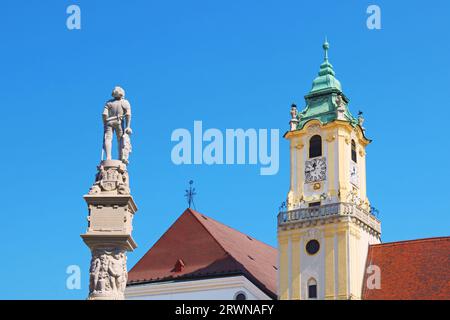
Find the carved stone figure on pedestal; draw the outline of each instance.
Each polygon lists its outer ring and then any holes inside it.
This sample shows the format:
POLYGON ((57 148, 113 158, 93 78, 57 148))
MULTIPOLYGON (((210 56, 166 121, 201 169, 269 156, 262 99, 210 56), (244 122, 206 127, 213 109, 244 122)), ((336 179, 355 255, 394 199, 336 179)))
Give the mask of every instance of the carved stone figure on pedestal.
POLYGON ((95 295, 96 294, 103 294, 107 292, 109 288, 108 283, 108 276, 107 271, 108 265, 108 261, 107 256, 103 255, 101 256, 100 257, 100 268, 97 277, 97 283, 95 284, 93 292, 91 294, 95 295))
POLYGON ((89 292, 93 292, 96 290, 101 266, 101 262, 99 258, 97 257, 93 257, 91 261, 90 274, 89 292))
POLYGON ((292 103, 290 112, 291 116, 291 119, 297 119, 298 112, 297 107, 294 103, 293 105, 292 103))
POLYGON ((112 146, 113 134, 115 133, 117 138, 118 152, 118 158, 126 164, 128 164, 128 157, 131 150, 131 144, 129 136, 133 132, 130 126, 131 122, 131 107, 129 103, 125 98, 125 91, 120 87, 115 87, 112 93, 113 99, 109 100, 106 104, 102 115, 104 127, 104 136, 103 147, 106 154, 106 160, 112 160, 112 146))
POLYGON ((126 255, 124 250, 111 248, 106 248, 102 249, 96 249, 93 254, 91 262, 90 277, 90 298, 99 298, 106 297, 114 299, 123 299, 123 294, 126 286, 127 278, 126 255))
POLYGON ((297 129, 297 126, 299 122, 299 115, 297 107, 294 103, 293 105, 292 103, 290 113, 291 117, 290 124, 290 131, 293 131, 297 129))
POLYGON ((358 123, 362 130, 365 131, 365 128, 363 126, 365 120, 363 116, 363 112, 361 111, 359 111, 358 114, 358 123))
POLYGON ((337 107, 336 111, 337 113, 337 119, 340 120, 346 120, 345 113, 345 103, 341 95, 337 95, 335 99, 335 103, 337 107))

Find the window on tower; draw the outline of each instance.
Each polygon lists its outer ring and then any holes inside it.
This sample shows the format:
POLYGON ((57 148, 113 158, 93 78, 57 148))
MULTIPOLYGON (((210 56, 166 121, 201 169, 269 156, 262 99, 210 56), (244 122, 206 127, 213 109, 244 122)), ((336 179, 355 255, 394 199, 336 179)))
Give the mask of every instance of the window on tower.
POLYGON ((315 136, 311 137, 309 145, 309 158, 319 157, 322 156, 322 139, 320 135, 313 135, 315 136))
POLYGON ((356 144, 354 140, 352 138, 351 145, 351 158, 356 164, 357 160, 356 145, 356 144))
POLYGON ((315 255, 320 249, 320 243, 316 240, 315 239, 308 241, 308 243, 306 245, 306 250, 309 255, 315 255))
POLYGON ((317 299, 317 282, 314 278, 310 278, 308 282, 308 298, 311 299, 317 299))

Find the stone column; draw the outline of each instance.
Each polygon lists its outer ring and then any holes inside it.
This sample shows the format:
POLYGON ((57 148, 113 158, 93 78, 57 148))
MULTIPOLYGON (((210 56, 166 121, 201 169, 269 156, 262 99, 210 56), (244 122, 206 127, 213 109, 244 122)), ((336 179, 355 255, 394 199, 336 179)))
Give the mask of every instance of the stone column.
POLYGON ((127 262, 126 251, 132 251, 137 247, 132 237, 132 220, 137 208, 130 193, 127 166, 120 160, 103 160, 98 167, 98 171, 95 181, 88 194, 84 196, 89 209, 87 233, 80 235, 91 251, 92 255, 90 267, 89 294, 88 300, 124 300, 124 293, 127 281, 127 262))

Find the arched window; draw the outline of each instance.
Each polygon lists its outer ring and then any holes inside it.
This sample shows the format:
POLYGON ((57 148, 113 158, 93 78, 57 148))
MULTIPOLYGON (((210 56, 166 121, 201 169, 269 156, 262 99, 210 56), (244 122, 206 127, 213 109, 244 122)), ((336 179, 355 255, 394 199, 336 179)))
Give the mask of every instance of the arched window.
POLYGON ((309 147, 309 158, 312 158, 322 156, 322 139, 320 135, 313 135, 315 136, 311 137, 309 147))
POLYGON ((355 163, 357 162, 357 158, 356 145, 355 141, 352 138, 351 145, 351 158, 355 163))
POLYGON ((317 282, 314 278, 310 278, 308 281, 308 298, 311 299, 316 299, 317 297, 317 282))

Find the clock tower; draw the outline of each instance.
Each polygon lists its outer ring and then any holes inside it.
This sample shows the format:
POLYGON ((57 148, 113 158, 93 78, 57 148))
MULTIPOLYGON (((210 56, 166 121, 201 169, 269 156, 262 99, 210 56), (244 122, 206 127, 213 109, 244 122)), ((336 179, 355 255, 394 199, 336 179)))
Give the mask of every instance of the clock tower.
POLYGON ((283 136, 290 141, 290 186, 287 198, 286 210, 279 213, 278 218, 279 273, 279 299, 360 299, 367 254, 369 245, 380 242, 381 228, 380 223, 375 216, 371 214, 371 207, 366 192, 366 147, 371 141, 366 136, 361 112, 356 118, 351 114, 348 108, 349 99, 344 94, 340 83, 335 77, 334 70, 328 59, 329 43, 325 42, 323 46, 324 52, 324 61, 310 91, 305 97, 306 107, 300 112, 294 103, 291 107, 290 130, 283 136))

